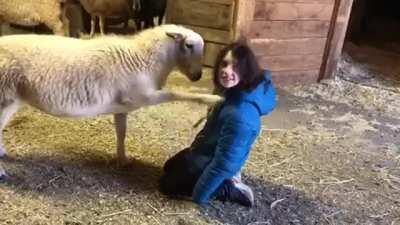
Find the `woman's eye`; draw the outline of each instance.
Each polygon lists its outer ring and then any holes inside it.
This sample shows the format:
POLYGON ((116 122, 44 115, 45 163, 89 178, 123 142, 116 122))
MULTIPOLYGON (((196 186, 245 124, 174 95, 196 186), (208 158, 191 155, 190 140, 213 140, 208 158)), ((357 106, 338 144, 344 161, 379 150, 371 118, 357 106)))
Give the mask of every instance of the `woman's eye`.
POLYGON ((236 65, 238 64, 233 64, 232 67, 234 71, 237 71, 238 66, 236 65))
POLYGON ((193 48, 193 44, 185 44, 185 45, 188 49, 192 49, 193 48))
POLYGON ((221 63, 221 67, 226 67, 228 64, 228 62, 226 61, 222 61, 221 63))

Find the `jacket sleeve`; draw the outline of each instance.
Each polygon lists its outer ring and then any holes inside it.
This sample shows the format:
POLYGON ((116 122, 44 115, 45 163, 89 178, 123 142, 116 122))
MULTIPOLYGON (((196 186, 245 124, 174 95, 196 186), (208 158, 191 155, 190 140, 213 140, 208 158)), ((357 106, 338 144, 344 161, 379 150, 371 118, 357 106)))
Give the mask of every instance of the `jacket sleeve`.
POLYGON ((192 197, 194 202, 201 204, 207 203, 225 179, 228 179, 234 176, 242 167, 248 157, 251 145, 257 135, 255 129, 242 121, 234 120, 228 120, 223 124, 213 160, 210 163, 205 169, 195 185, 192 197))

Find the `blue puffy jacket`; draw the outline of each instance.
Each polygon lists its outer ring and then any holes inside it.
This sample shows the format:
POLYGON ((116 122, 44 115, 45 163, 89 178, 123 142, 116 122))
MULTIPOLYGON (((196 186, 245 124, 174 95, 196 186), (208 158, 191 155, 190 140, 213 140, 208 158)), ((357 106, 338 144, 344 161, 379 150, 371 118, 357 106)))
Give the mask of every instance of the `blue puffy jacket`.
POLYGON ((194 188, 192 196, 194 202, 201 204, 207 203, 225 179, 229 179, 239 172, 247 159, 252 145, 260 132, 261 124, 261 116, 269 114, 276 107, 276 92, 271 80, 270 72, 265 72, 265 78, 256 88, 249 92, 243 91, 239 92, 227 93, 223 102, 216 106, 208 118, 203 130, 199 133, 191 146, 192 152, 191 156, 193 164, 191 170, 202 172, 194 188))

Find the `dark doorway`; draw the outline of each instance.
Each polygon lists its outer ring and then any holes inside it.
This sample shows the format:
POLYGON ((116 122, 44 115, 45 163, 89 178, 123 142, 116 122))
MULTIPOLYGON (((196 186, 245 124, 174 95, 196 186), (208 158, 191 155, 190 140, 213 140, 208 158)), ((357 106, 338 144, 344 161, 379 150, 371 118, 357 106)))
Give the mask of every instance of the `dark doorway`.
POLYGON ((400 0, 355 0, 353 4, 352 13, 351 13, 349 26, 347 34, 348 39, 358 44, 367 44, 393 51, 400 53, 400 0))
POLYGON ((344 76, 352 76, 356 79, 366 80, 376 78, 374 81, 383 81, 390 82, 398 87, 400 84, 400 0, 354 0, 343 51, 342 63, 339 67, 343 66, 343 62, 347 66, 351 67, 344 76))

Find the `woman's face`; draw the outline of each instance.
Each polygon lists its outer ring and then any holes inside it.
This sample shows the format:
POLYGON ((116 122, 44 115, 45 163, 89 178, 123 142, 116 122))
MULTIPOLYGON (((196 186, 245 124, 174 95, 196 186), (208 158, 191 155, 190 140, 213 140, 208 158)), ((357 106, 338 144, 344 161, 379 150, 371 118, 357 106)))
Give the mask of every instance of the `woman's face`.
POLYGON ((219 68, 219 76, 218 78, 220 83, 223 87, 228 89, 237 86, 240 81, 240 77, 238 73, 234 70, 235 68, 236 60, 233 58, 231 50, 225 56, 219 68))

